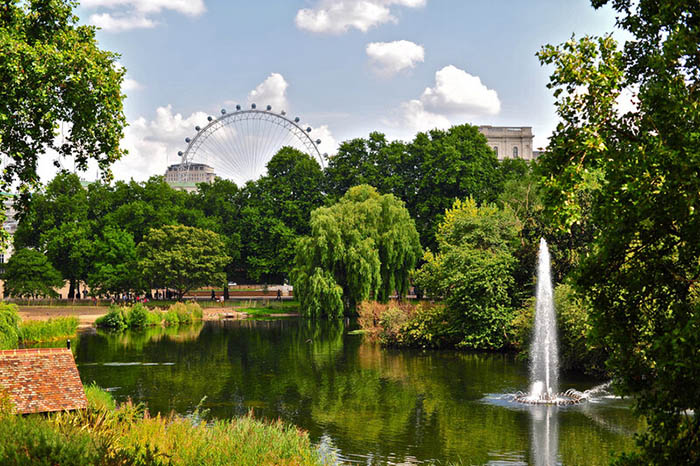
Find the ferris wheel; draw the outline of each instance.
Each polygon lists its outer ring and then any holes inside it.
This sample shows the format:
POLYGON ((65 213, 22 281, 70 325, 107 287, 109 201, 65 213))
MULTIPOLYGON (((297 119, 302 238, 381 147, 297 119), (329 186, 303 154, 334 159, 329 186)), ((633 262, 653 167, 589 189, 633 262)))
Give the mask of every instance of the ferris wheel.
POLYGON ((196 133, 192 138, 188 137, 184 139, 188 145, 185 151, 177 152, 183 161, 175 166, 179 183, 190 184, 213 180, 214 176, 231 180, 240 186, 250 180, 255 180, 265 173, 267 163, 282 147, 289 146, 308 154, 324 167, 324 158, 317 147, 322 141, 311 137, 312 127, 302 127, 299 116, 293 119, 287 118, 285 110, 275 114, 269 104, 264 110, 257 109, 254 102, 249 109, 244 109, 238 104, 232 113, 223 108, 218 119, 209 115, 207 125, 195 127, 196 133))

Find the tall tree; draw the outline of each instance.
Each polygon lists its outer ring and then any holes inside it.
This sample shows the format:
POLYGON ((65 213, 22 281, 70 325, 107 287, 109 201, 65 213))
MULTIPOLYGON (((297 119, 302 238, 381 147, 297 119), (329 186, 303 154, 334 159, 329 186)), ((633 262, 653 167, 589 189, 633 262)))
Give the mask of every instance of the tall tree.
POLYGON ((24 188, 35 186, 38 181, 36 169, 39 155, 53 149, 60 157, 72 157, 79 169, 85 169, 89 159, 96 160, 106 179, 111 176, 109 166, 124 154, 119 145, 125 124, 122 101, 121 85, 125 71, 116 64, 117 55, 100 49, 95 38, 95 27, 78 25, 78 18, 73 14, 74 2, 63 0, 5 0, 0 9, 0 80, 3 84, 0 90, 0 152, 9 157, 9 164, 4 168, 0 183, 3 191, 18 180, 23 201, 29 200, 24 188))
POLYGON ((128 232, 108 225, 101 233, 101 237, 94 244, 91 260, 91 271, 88 276, 87 282, 93 295, 117 295, 130 292, 139 292, 144 289, 143 280, 138 270, 138 259, 133 236, 128 232))
POLYGON ((20 249, 11 256, 6 266, 4 277, 4 293, 9 296, 22 297, 36 297, 40 296, 53 297, 59 296, 54 288, 60 288, 64 283, 59 272, 53 267, 44 254, 32 249, 20 249))
POLYGON ((311 235, 300 239, 296 251, 295 266, 292 272, 292 281, 305 313, 311 316, 327 315, 335 317, 354 311, 358 303, 371 297, 385 302, 395 290, 400 297, 406 294, 408 287, 408 278, 420 255, 421 249, 415 225, 401 201, 390 195, 380 195, 372 186, 362 185, 350 189, 337 204, 313 210, 311 217, 311 235))
POLYGON ((548 86, 554 89, 560 120, 543 163, 550 174, 545 179, 545 202, 563 229, 588 221, 596 227, 593 243, 582 263, 577 283, 592 299, 594 329, 599 340, 611 350, 609 365, 618 391, 635 397, 637 409, 647 419, 648 430, 639 437, 640 453, 624 457, 623 464, 697 464, 700 460, 700 415, 688 415, 688 411, 700 412, 700 391, 693 389, 700 381, 700 300, 698 296, 700 258, 700 116, 700 3, 695 0, 660 1, 656 0, 592 0, 595 8, 610 3, 619 15, 616 22, 632 36, 621 51, 610 37, 573 39, 559 46, 545 46, 539 55, 542 62, 556 66, 548 86), (634 108, 624 114, 615 106, 624 88, 634 93, 634 108))
POLYGON ((151 229, 137 249, 140 258, 138 264, 145 279, 157 286, 176 289, 180 300, 189 291, 197 287, 213 285, 222 286, 226 278, 222 268, 231 260, 225 253, 225 244, 219 235, 211 231, 179 225, 166 225, 159 229, 151 229))

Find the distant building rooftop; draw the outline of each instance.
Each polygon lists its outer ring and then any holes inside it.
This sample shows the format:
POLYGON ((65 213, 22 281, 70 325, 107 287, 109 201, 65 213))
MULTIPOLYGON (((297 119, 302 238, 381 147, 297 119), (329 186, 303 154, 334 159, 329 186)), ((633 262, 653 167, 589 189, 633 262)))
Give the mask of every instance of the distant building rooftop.
POLYGON ((21 349, 0 351, 0 389, 7 392, 18 413, 23 414, 70 410, 87 408, 87 401, 79 374, 71 350, 63 348, 40 348, 38 349, 21 349))

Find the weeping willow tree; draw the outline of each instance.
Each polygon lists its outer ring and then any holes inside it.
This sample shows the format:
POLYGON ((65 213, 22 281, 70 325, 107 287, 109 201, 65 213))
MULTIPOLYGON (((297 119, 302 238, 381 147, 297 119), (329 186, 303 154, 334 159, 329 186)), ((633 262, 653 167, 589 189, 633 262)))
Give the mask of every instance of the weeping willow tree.
POLYGON ((337 317, 354 311, 358 303, 367 299, 386 301, 393 292, 404 297, 408 289, 408 278, 422 252, 415 225, 403 203, 392 195, 380 195, 375 188, 367 185, 352 187, 335 205, 314 210, 311 215, 311 235, 300 239, 296 249, 295 262, 291 278, 305 314, 310 317, 325 316, 337 317))

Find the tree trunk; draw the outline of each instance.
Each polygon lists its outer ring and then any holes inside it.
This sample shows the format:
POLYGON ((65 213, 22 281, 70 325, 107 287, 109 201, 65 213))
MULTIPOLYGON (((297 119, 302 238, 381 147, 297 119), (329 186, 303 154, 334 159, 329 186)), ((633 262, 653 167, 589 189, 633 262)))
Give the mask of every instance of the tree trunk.
POLYGON ((224 287, 223 293, 224 299, 225 300, 229 300, 229 290, 228 283, 226 283, 224 287))
POLYGON ((73 299, 75 295, 75 280, 71 278, 70 282, 68 295, 68 299, 73 299))

